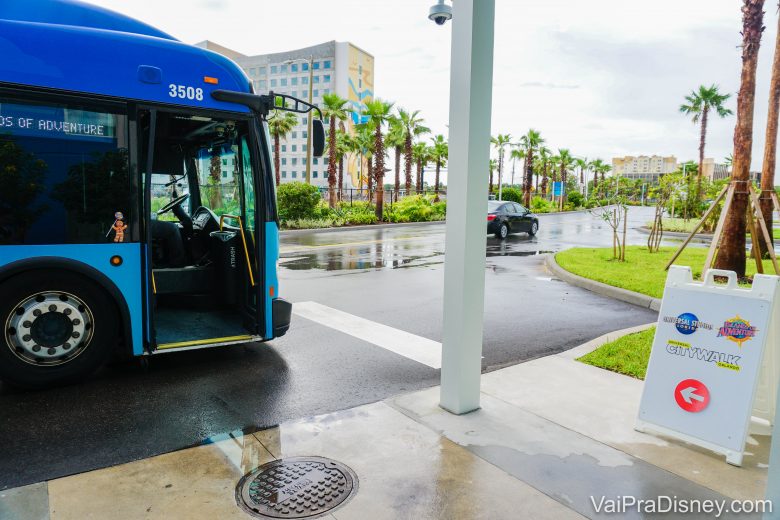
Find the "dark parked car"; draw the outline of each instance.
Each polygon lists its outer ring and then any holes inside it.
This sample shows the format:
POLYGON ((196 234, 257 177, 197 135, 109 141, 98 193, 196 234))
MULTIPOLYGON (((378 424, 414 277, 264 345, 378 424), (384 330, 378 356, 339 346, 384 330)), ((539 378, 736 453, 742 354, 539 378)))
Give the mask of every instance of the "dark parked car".
POLYGON ((537 217, 527 209, 519 204, 513 202, 488 200, 487 232, 493 234, 500 239, 505 239, 509 233, 527 232, 531 237, 538 232, 539 225, 537 217))

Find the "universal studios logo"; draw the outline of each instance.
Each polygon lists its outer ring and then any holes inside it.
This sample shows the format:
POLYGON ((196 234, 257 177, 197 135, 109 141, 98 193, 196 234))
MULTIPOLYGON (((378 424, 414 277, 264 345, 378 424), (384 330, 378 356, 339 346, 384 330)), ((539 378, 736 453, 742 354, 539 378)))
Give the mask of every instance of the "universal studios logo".
POLYGON ((680 334, 688 335, 692 334, 699 328, 707 330, 712 330, 713 328, 712 324, 707 323, 700 321, 696 315, 692 313, 683 313, 676 317, 672 316, 665 316, 662 320, 666 323, 672 323, 680 334))

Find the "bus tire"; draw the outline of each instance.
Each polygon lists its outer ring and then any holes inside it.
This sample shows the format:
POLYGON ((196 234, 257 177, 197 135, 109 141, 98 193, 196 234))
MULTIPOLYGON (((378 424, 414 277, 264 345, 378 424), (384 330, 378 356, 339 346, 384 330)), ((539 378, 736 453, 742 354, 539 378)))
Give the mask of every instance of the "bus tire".
POLYGON ((98 284, 87 277, 65 270, 35 270, 16 275, 0 284, 0 323, 3 327, 0 343, 0 379, 17 386, 28 388, 37 388, 74 382, 90 375, 109 360, 118 342, 118 315, 115 302, 98 284))

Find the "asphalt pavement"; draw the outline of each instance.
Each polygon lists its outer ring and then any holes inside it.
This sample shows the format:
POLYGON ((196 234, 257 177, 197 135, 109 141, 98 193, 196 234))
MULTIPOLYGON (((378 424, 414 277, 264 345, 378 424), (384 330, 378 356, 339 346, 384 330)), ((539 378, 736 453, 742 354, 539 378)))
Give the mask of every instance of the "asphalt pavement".
MULTIPOLYGON (((349 408, 438 384, 439 370, 357 337, 348 327, 328 326, 294 315, 288 335, 268 343, 155 356, 147 370, 131 365, 112 366, 79 385, 27 393, 0 386, 0 489, 113 465, 224 438, 232 432, 250 432, 290 420, 349 408)), ((440 342, 445 225, 425 224, 417 226, 282 234, 280 269, 280 294, 294 302, 312 302, 374 323, 376 330, 388 327, 412 334, 427 342, 440 342)), ((655 312, 599 296, 556 280, 543 267, 541 254, 573 246, 611 246, 610 226, 589 212, 542 216, 538 236, 513 235, 503 242, 489 236, 486 251, 486 289, 483 369, 488 371, 572 348, 609 331, 654 321, 655 312)), ((653 217, 651 208, 632 208, 629 213, 629 243, 643 244, 647 236, 635 230, 653 217)))

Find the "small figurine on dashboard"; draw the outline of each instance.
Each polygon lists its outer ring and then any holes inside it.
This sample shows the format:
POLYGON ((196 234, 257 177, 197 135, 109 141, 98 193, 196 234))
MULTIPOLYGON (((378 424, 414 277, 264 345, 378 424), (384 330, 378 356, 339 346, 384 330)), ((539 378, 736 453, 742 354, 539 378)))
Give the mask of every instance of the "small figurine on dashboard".
POLYGON ((127 225, 123 223, 124 216, 122 212, 117 211, 114 216, 115 216, 115 221, 111 229, 113 229, 115 233, 114 242, 124 242, 124 232, 127 227, 127 225))

